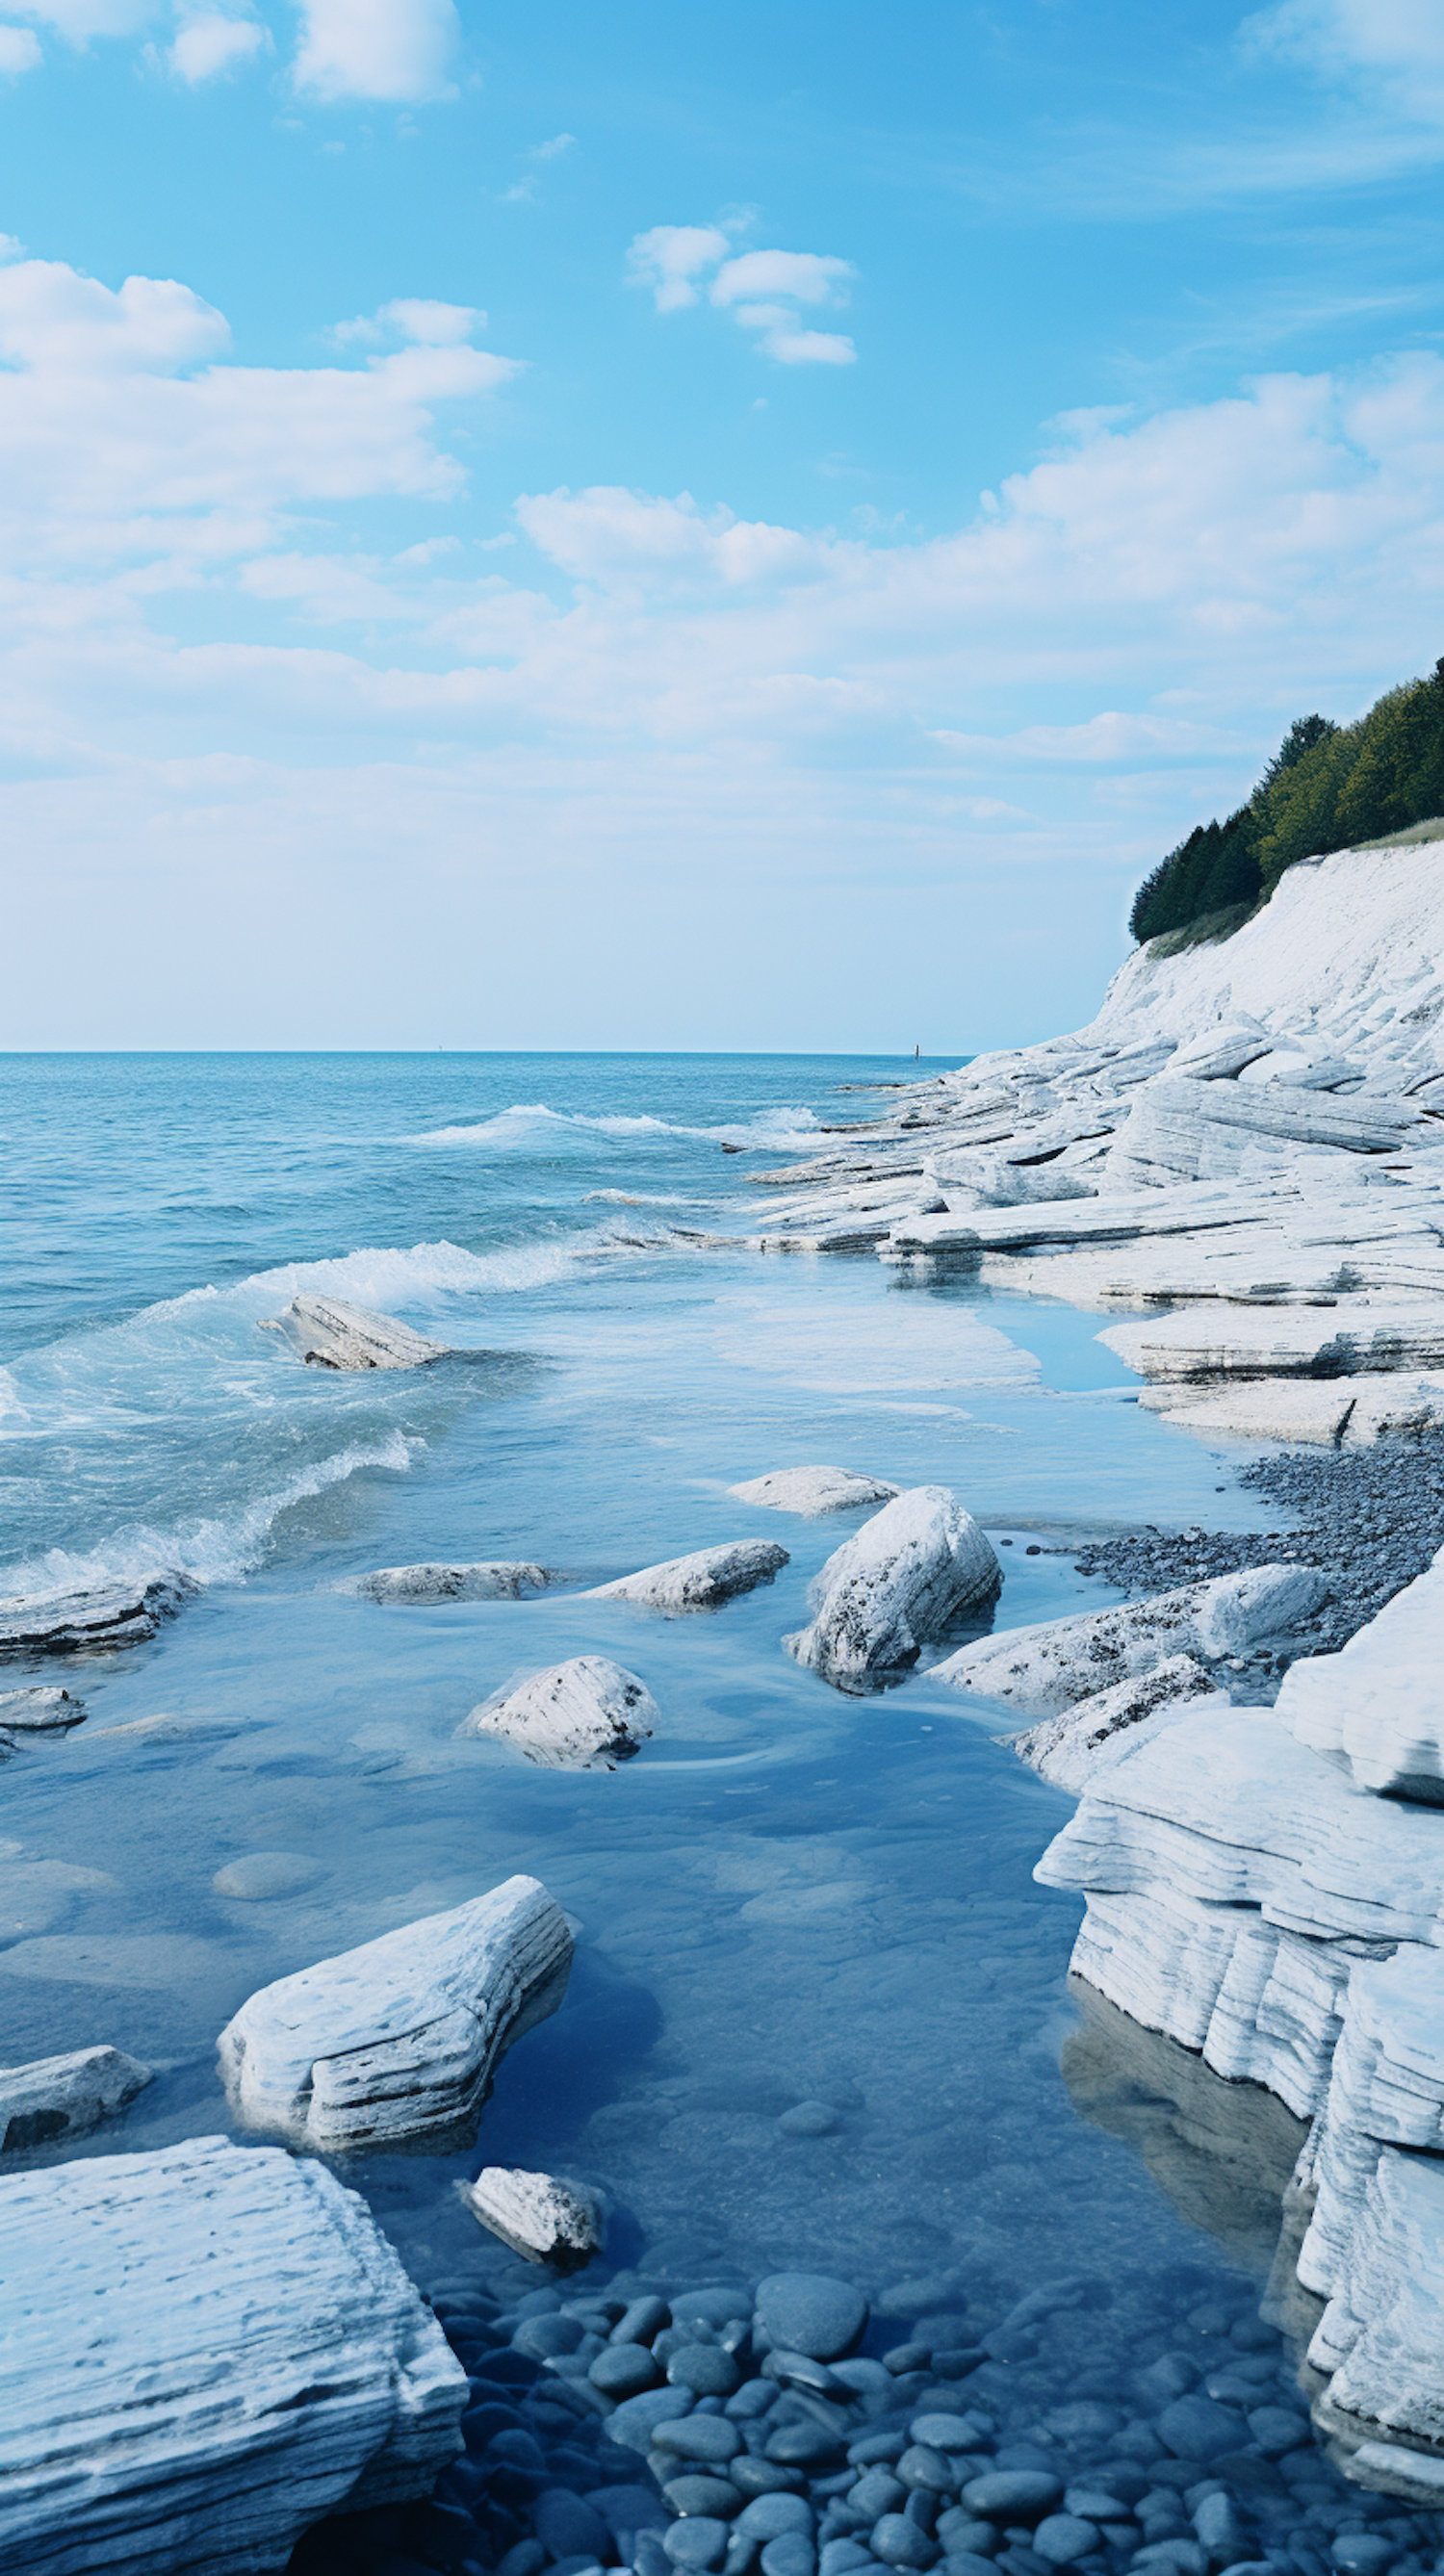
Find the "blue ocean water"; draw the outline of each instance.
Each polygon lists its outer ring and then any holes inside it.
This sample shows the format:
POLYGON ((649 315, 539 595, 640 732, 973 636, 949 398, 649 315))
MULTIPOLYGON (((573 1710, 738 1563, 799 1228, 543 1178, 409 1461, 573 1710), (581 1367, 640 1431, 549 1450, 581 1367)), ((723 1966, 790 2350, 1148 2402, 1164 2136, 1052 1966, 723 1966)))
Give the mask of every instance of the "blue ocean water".
MULTIPOLYGON (((0 2060, 110 2040, 160 2069, 128 2115, 79 2150, 99 2154, 229 2127, 214 2036, 260 1983, 526 1870, 541 1876, 581 1928, 565 2006, 511 2054, 469 2155, 362 2159, 351 2170, 422 2283, 466 2260, 478 2234, 449 2185, 484 2161, 566 2170, 606 2189, 619 2261, 644 2248, 749 2270, 811 2260, 875 2287, 905 2274, 994 2284, 1000 2298, 1087 2269, 1150 2309, 1267 2254, 1267 2180, 1188 2195, 1185 2152, 1170 2160, 1166 2065, 1155 2068, 1155 2168, 1075 2108, 1059 2059, 1081 2060, 1065 1972, 1078 1908, 1030 1875, 1070 1803, 1018 1765, 989 1720, 922 1676, 876 1701, 846 1701, 782 1654, 817 1569, 856 1519, 810 1523, 739 1507, 731 1482, 814 1460, 952 1486, 1005 1548, 1004 1626, 1112 1597, 1076 1573, 1069 1544, 1130 1521, 1257 1525, 1220 1456, 1140 1411, 1092 1316, 959 1283, 912 1284, 873 1260, 765 1259, 744 1248, 760 1169, 878 1106, 867 1086, 915 1078, 912 1064, 868 1059, 434 1056, 9 1058, 4 1076, 15 1210, 4 1378, 5 1593, 35 1597, 114 1574, 183 1573, 197 1590, 152 1644, 68 1668, 90 1720, 0 1771, 0 2060), (593 1580, 738 1535, 792 1550, 778 1581, 713 1617, 674 1621, 562 1592, 532 1600, 382 1608, 347 1588, 367 1568, 428 1558, 528 1557, 593 1580), (644 1676, 664 1714, 654 1742, 617 1774, 544 1773, 456 1725, 514 1673, 586 1649, 613 1653, 644 1676), (308 1371, 257 1323, 314 1283, 489 1357, 379 1380, 308 1371), (299 1855, 311 1882, 288 1897, 247 1903, 216 1892, 224 1864, 259 1849, 299 1855), (827 2134, 792 2136, 777 2120, 803 2099, 834 2111, 827 2134)), ((1087 2100, 1109 2096, 1107 2031, 1087 2035, 1087 2100)), ((1115 2112, 1142 2079, 1118 2059, 1115 2112)))

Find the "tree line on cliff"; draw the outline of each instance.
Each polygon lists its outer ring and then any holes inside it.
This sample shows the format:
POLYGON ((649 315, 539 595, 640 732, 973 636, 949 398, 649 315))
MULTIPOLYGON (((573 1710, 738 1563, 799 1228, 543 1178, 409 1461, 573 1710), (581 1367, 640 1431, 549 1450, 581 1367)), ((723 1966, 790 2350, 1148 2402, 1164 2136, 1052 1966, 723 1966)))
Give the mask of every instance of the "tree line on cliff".
POLYGON ((1383 695, 1362 719, 1343 727, 1317 714, 1296 720, 1246 803, 1224 819, 1198 826, 1154 868, 1137 893, 1130 917, 1131 934, 1140 942, 1215 922, 1223 933, 1250 909, 1271 894, 1284 870, 1297 860, 1357 846, 1444 813, 1444 662, 1442 657, 1431 676, 1407 682, 1383 695))

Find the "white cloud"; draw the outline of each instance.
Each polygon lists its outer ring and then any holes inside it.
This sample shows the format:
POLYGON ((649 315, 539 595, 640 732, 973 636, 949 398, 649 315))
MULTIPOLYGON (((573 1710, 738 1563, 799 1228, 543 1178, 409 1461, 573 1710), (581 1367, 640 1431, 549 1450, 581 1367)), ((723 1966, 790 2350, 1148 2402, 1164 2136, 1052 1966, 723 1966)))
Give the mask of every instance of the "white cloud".
POLYGON ((293 72, 298 89, 325 101, 351 98, 401 102, 433 99, 450 94, 449 74, 460 42, 460 26, 453 0, 301 0, 302 34, 293 72))
POLYGON ((34 31, 30 28, 0 24, 0 77, 15 77, 39 67, 43 60, 42 50, 34 31))
POLYGON ((54 28, 66 41, 78 49, 85 47, 96 36, 117 37, 136 33, 158 14, 159 0, 34 0, 19 13, 54 28))
POLYGON ((712 305, 730 312, 741 327, 755 331, 765 352, 781 364, 847 365, 856 361, 856 347, 849 337, 804 327, 797 309, 845 302, 847 285, 855 273, 851 263, 838 257, 773 249, 752 250, 729 257, 730 236, 716 227, 661 227, 635 237, 628 254, 628 281, 651 287, 658 312, 674 311, 700 301, 700 280, 714 270, 707 292, 712 305))
MULTIPOLYGON (((1146 416, 1079 412, 962 527, 927 538, 774 525, 688 498, 608 488, 523 495, 510 551, 459 543, 449 504, 464 480, 441 423, 503 380, 507 367, 443 328, 355 364, 264 370, 228 358, 223 317, 177 282, 133 280, 116 293, 52 262, 0 269, 0 346, 13 370, 0 411, 10 633, 0 709, 30 783, 7 791, 3 822, 15 846, 46 849, 24 892, 36 911, 25 1011, 55 965, 56 1012, 77 994, 107 1043, 166 1033, 115 1020, 156 922, 165 923, 168 992, 205 991, 241 957, 256 995, 279 990, 245 921, 271 917, 243 856, 265 849, 297 923, 345 922, 345 970, 330 981, 373 1013, 336 1042, 396 1033, 386 997, 408 974, 427 995, 464 983, 484 931, 496 1010, 543 1004, 524 961, 547 923, 547 1042, 566 1043, 604 993, 615 1022, 666 1043, 656 995, 675 989, 695 1014, 699 952, 737 1016, 706 1021, 707 1043, 829 1042, 842 1023, 799 1017, 841 992, 854 1038, 880 985, 953 996, 986 946, 989 988, 939 1024, 957 1046, 1084 1011, 1120 935, 1108 908, 1189 823, 1236 800, 1296 713, 1351 714, 1389 681, 1433 661, 1444 559, 1444 359, 1420 352, 1350 377, 1271 376, 1228 399, 1146 416), (415 502, 393 552, 358 552, 329 505, 389 496, 415 502), (1017 869, 1041 871, 1052 943, 1044 953, 1017 869), (387 902, 337 904, 358 868, 376 872, 387 902), (171 594, 201 590, 205 620, 174 614, 171 594), (74 937, 79 880, 94 933, 74 937)), ((429 301, 403 298, 376 329, 415 328, 429 301)), ((475 1042, 510 1042, 491 1016, 468 1024, 475 1042)))
POLYGON ((627 262, 628 282, 650 288, 659 314, 695 305, 700 298, 696 280, 723 259, 730 246, 727 234, 714 227, 676 226, 662 225, 636 236, 630 245, 627 262))
POLYGON ((411 342, 435 346, 448 346, 465 342, 473 333, 486 327, 486 313, 477 309, 429 299, 397 298, 381 307, 377 317, 378 322, 391 325, 400 336, 411 342))
POLYGON ((269 30, 256 21, 207 11, 184 20, 166 56, 173 73, 193 87, 221 75, 250 60, 271 46, 269 30))
POLYGON ((576 137, 568 132, 562 132, 531 148, 530 158, 542 162, 548 162, 561 157, 576 145, 576 137))
POLYGON ((1288 55, 1333 78, 1373 82, 1384 90, 1395 110, 1420 121, 1444 118, 1444 14, 1436 0, 1282 0, 1245 21, 1241 33, 1246 46, 1288 55))

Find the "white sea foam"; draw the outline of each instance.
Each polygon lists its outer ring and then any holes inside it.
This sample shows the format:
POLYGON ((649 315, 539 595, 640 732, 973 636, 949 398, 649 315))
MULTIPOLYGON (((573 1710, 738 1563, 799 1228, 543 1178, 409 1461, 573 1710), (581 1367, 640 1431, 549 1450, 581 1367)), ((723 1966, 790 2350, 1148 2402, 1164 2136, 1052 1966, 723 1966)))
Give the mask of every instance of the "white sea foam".
POLYGON ((817 1131, 817 1119, 808 1108, 786 1105, 760 1112, 749 1120, 730 1124, 701 1126, 669 1121, 650 1114, 589 1116, 554 1110, 546 1103, 516 1104, 491 1118, 472 1124, 454 1124, 418 1134, 408 1141, 419 1146, 519 1147, 533 1141, 548 1126, 582 1135, 604 1135, 620 1140, 630 1137, 663 1137, 784 1149, 791 1144, 808 1142, 817 1131))
POLYGON ((241 1578, 260 1564, 277 1521, 287 1511, 369 1468, 404 1474, 426 1442, 394 1432, 378 1440, 355 1443, 298 1471, 276 1488, 229 1513, 199 1517, 164 1531, 141 1523, 120 1531, 92 1551, 77 1552, 56 1548, 5 1569, 0 1578, 7 1608, 38 1609, 60 1597, 160 1579, 179 1581, 198 1589, 241 1578))

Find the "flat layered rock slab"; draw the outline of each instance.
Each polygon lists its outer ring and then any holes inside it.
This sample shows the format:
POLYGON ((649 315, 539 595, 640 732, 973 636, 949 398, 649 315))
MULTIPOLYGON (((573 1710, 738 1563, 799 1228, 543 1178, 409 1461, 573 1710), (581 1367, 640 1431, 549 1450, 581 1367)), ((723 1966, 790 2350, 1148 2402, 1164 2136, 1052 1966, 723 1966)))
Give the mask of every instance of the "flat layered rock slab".
POLYGON ((378 1569, 361 1578, 357 1589, 369 1598, 384 1603, 421 1603, 457 1600, 518 1599, 546 1589, 560 1579, 554 1571, 530 1562, 496 1560, 465 1563, 427 1563, 378 1569))
POLYGON ((361 2200, 315 2161, 208 2137, 149 2154, 88 2159, 0 2180, 0 2271, 6 2282, 7 2337, 0 2353, 0 2561, 22 2576, 242 2576, 283 2567, 305 2528, 333 2510, 359 2510, 424 2494, 458 2450, 467 2385, 461 2366, 361 2200))
POLYGON ((939 1641, 963 1616, 987 1614, 1002 1587, 1002 1573, 996 1554, 979 1525, 946 1487, 925 1485, 899 1494, 829 1557, 813 1586, 814 1618, 807 1628, 782 1640, 795 1659, 845 1692, 866 1695, 904 1678, 927 1644, 939 1641))
POLYGON ((165 1620, 179 1611, 186 1587, 174 1579, 158 1576, 131 1586, 99 1587, 40 1600, 0 1599, 0 1657, 63 1653, 102 1652, 150 1641, 165 1620))
POLYGON ((1252 1569, 1179 1587, 1134 1603, 1019 1628, 969 1644, 933 1668, 930 1678, 1030 1712, 1053 1713, 1154 1669, 1165 1658, 1185 1654, 1214 1660, 1241 1655, 1267 1641, 1289 1637, 1328 1597, 1328 1582, 1311 1567, 1284 1564, 1252 1569))
POLYGON ((281 1316, 262 1319, 260 1329, 277 1333, 305 1364, 347 1373, 403 1370, 429 1364, 446 1355, 447 1346, 427 1339, 397 1320, 332 1297, 310 1293, 297 1296, 281 1316))
POLYGON ((714 1610, 730 1600, 771 1581, 789 1561, 788 1550, 773 1542, 747 1540, 724 1544, 641 1569, 636 1573, 593 1588, 583 1597, 631 1602, 672 1616, 714 1610))
POLYGON ((1382 1438, 1415 1437, 1444 1423, 1444 1374, 1431 1374, 1376 1372, 1328 1380, 1293 1377, 1248 1378, 1220 1386, 1157 1384, 1141 1389, 1139 1403, 1177 1426, 1202 1434, 1350 1447, 1371 1446, 1382 1438))
POLYGON ((0 2067, 0 2155, 7 2155, 88 2132, 105 2119, 118 2113, 152 2080, 151 2068, 111 2046, 100 2045, 10 2067, 0 2067))
POLYGON ((239 2116, 250 2125, 280 2131, 319 2151, 336 2152, 427 2136, 448 2137, 474 2118, 490 2089, 494 2067, 506 2048, 561 2003, 573 1944, 564 1915, 539 1881, 519 1875, 457 1909, 413 1923, 258 1990, 232 2019, 218 2042, 222 2073, 239 2116))
POLYGON ((1276 1713, 1302 1745, 1346 1764, 1360 1789, 1444 1806, 1444 1553, 1442 1549, 1432 1565, 1336 1654, 1305 1659, 1290 1667, 1280 1691, 1276 1713))
POLYGON ((610 1769, 632 1757, 660 1722, 660 1710, 641 1679, 605 1656, 586 1655, 544 1668, 474 1709, 457 1730, 459 1736, 491 1736, 513 1745, 530 1760, 545 1768, 610 1769))
POLYGON ((1189 1656, 1182 1653, 1168 1657, 1142 1674, 1095 1693, 1011 1739, 1011 1749, 1030 1767, 1055 1785, 1080 1794, 1100 1764, 1127 1745, 1143 1740, 1135 1731, 1146 1724, 1154 1726, 1207 1696, 1226 1706, 1211 1675, 1189 1656))
POLYGON ((33 1686, 28 1688, 0 1692, 0 1728, 8 1732, 64 1732, 84 1722, 87 1713, 84 1703, 61 1686, 33 1686))
POLYGON ((822 1465, 778 1470, 728 1488, 732 1499, 813 1519, 861 1507, 875 1508, 895 1498, 900 1489, 894 1484, 849 1470, 822 1465))
POLYGON ((1371 1304, 1360 1299, 1342 1298, 1321 1307, 1276 1307, 1250 1312, 1213 1303, 1107 1327, 1097 1337, 1134 1371, 1147 1379, 1176 1381, 1296 1375, 1329 1378, 1398 1370, 1430 1373, 1444 1368, 1444 1304, 1437 1299, 1371 1304))

